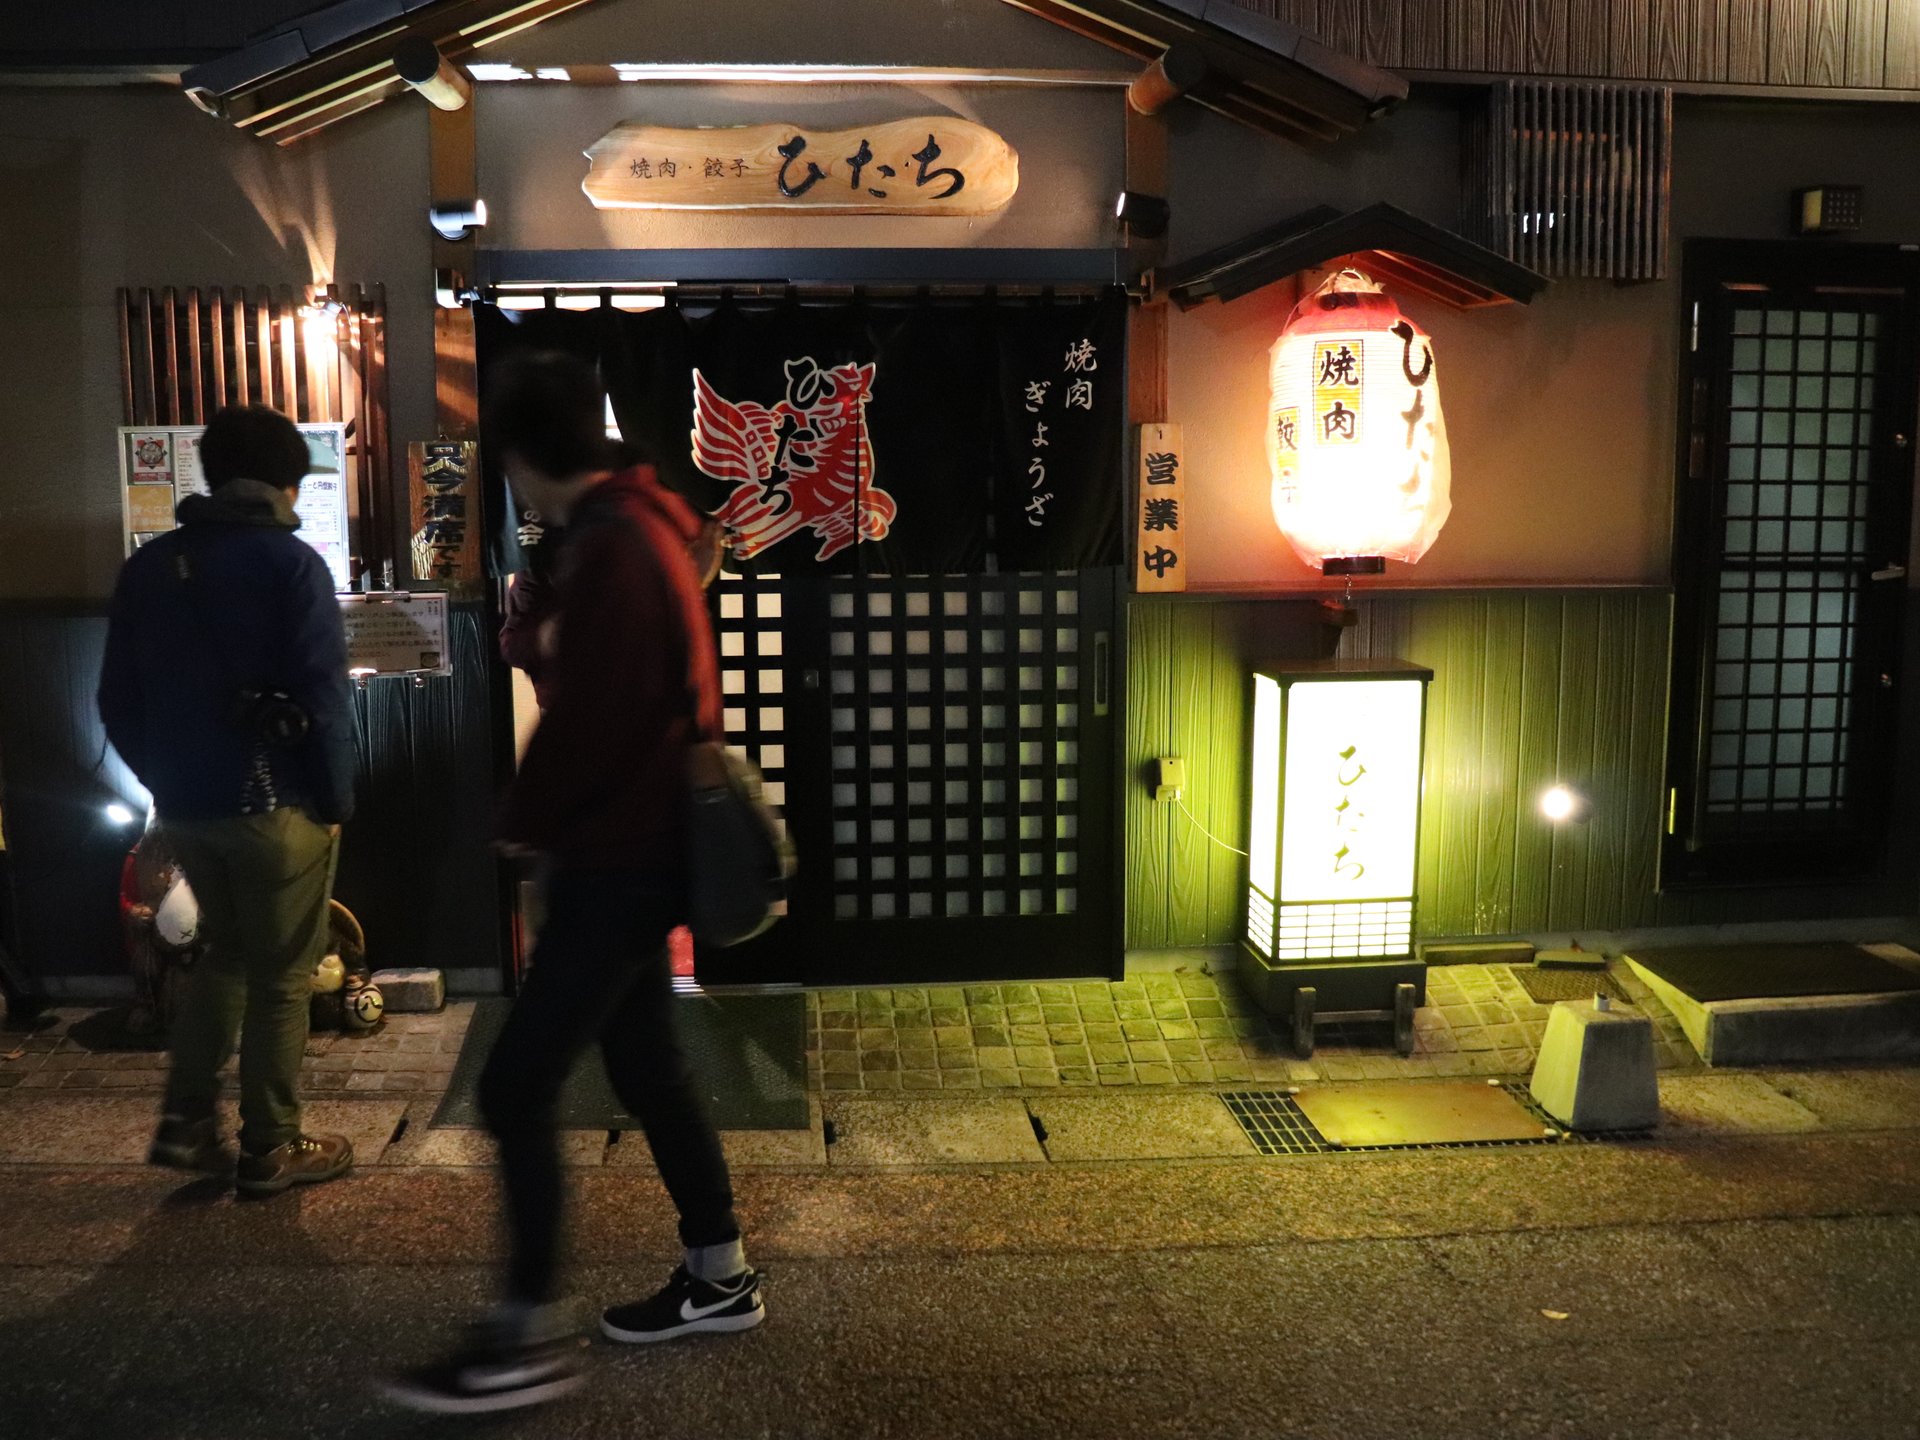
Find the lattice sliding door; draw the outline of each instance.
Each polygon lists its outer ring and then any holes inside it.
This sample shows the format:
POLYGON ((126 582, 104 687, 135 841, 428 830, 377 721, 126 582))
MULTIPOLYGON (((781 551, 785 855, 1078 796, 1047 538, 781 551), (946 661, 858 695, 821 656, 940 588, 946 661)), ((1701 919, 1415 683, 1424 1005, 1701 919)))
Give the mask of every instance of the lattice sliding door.
POLYGON ((1112 746, 1117 722, 1109 672, 1115 580, 1100 573, 961 577, 728 577, 716 584, 715 609, 730 740, 759 762, 799 846, 802 867, 791 915, 762 941, 702 958, 703 978, 851 983, 1103 973, 1119 953, 1112 845, 1112 746))

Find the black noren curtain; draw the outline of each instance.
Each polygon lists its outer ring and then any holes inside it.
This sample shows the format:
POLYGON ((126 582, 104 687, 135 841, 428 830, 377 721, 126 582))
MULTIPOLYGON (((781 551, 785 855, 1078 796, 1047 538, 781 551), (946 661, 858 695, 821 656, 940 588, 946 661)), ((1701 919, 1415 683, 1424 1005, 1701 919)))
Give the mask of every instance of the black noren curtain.
MULTIPOLYGON (((477 326, 482 386, 491 367, 516 350, 556 348, 599 365, 622 436, 657 468, 664 481, 721 519, 740 567, 901 574, 1074 567, 1118 563, 1123 478, 1125 298, 1117 293, 1094 301, 915 300, 826 304, 723 300, 635 313, 612 310, 509 312, 481 306, 477 326)), ((491 553, 500 574, 524 567, 538 531, 501 498, 491 553)), ((504 498, 504 488, 489 462, 488 494, 504 498)))

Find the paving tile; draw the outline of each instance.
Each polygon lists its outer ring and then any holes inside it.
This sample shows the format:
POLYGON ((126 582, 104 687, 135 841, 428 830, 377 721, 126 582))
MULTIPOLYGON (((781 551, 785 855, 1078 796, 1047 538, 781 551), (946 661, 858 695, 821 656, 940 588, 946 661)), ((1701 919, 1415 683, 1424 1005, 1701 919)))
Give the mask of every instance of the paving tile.
POLYGON ((1129 1062, 1130 1056, 1127 1045, 1123 1043, 1095 1042, 1088 1047, 1095 1065, 1125 1064, 1129 1062))
POLYGON ((1131 1020, 1120 1022, 1125 1039, 1131 1042, 1158 1041, 1161 1033, 1158 1024, 1148 1020, 1131 1020))
POLYGON ((1170 1039, 1164 1042, 1165 1051, 1169 1059, 1178 1062, 1200 1063, 1206 1060, 1202 1042, 1196 1039, 1170 1039))
POLYGON ((1141 977, 1140 982, 1147 996, 1153 999, 1159 999, 1179 996, 1181 992, 1178 977, 1172 974, 1148 974, 1141 977))
POLYGON ((860 1067, 863 1074, 876 1071, 899 1070, 900 1064, 898 1052, 891 1050, 868 1050, 860 1053, 860 1067))
POLYGON ((1129 1160, 1256 1155, 1255 1146, 1219 1099, 1209 1094, 1171 1092, 1166 1094, 1061 1096, 1029 1101, 1029 1107, 1048 1131, 1047 1153, 1054 1160, 1129 1160))
POLYGON ((900 1082, 903 1090, 938 1090, 941 1086, 941 1074, 935 1069, 909 1069, 900 1072, 900 1082))
POLYGON ((824 1089, 828 1091, 858 1091, 861 1087, 861 1076, 857 1073, 841 1073, 827 1072, 822 1077, 824 1089))
POLYGON ((1022 1067, 1019 1072, 1021 1084, 1025 1088, 1055 1088, 1061 1085, 1060 1076, 1056 1070, 1049 1066, 1045 1068, 1034 1068, 1022 1067))
POLYGON ((881 1028, 863 1027, 857 1031, 857 1047, 862 1051, 895 1049, 898 1043, 896 1033, 891 1027, 881 1028))
POLYGON ((999 987, 992 985, 971 985, 963 987, 967 1005, 997 1005, 1003 1003, 999 987))
POLYGON ((966 1006, 961 1005, 935 1006, 929 1010, 930 1023, 937 1028, 962 1027, 969 1024, 966 1006))
POLYGON ((819 1026, 822 1031, 835 1030, 851 1030, 857 1027, 857 1010, 843 1010, 821 1011, 819 1015, 819 1026))
POLYGON ((1058 1045, 1053 1047, 1055 1064, 1062 1067, 1073 1066, 1083 1066, 1090 1067, 1093 1063, 1090 1048, 1084 1044, 1058 1045))
POLYGON ((1063 1086, 1074 1087, 1091 1086, 1099 1084, 1099 1077, 1090 1065, 1062 1066, 1058 1073, 1063 1086))
POLYGON ((1128 1085, 1134 1084, 1134 1071, 1130 1064, 1101 1064, 1095 1067, 1101 1086, 1128 1085))
POLYGON ((1197 972, 1177 972, 1175 977, 1180 992, 1183 996, 1212 998, 1218 995, 1218 982, 1210 975, 1197 972))
POLYGON ((1018 1068, 983 1066, 979 1073, 982 1088, 1019 1088, 1022 1083, 1021 1074, 1018 1068))
POLYGON ((1141 1063, 1134 1066, 1137 1083, 1157 1085, 1175 1083, 1176 1077, 1170 1063, 1141 1063))
POLYGON ((1083 1027, 1088 1041, 1094 1043, 1122 1043, 1126 1037, 1120 1022, 1108 1023, 1090 1022, 1083 1027))
POLYGON ((1909 1129, 1920 1126, 1920 1070, 1876 1069, 1770 1072, 1760 1076, 1775 1090, 1815 1114, 1826 1127, 1836 1129, 1909 1129))
POLYGON ((1109 1000, 1095 1003, 1081 1002, 1077 1009, 1083 1022, 1090 1023, 1114 1023, 1119 1019, 1114 1005, 1109 1000))
POLYGON ((942 1090, 977 1090, 980 1085, 979 1069, 970 1067, 962 1069, 942 1069, 939 1073, 942 1090))
POLYGON ((1157 999, 1149 1003, 1154 1020, 1163 1021, 1185 1021, 1190 1017, 1185 1000, 1175 999, 1157 999))
POLYGON ((933 1030, 934 1042, 936 1050, 965 1049, 971 1048, 973 1041, 971 1032, 968 1028, 959 1026, 937 1027, 933 1030))
POLYGON ((960 1007, 966 1004, 964 987, 950 986, 948 987, 931 987, 927 990, 928 1004, 933 1007, 960 1007))
POLYGON ((824 1052, 821 1057, 821 1067, 823 1075, 858 1075, 860 1068, 860 1052, 852 1050, 834 1050, 824 1052))
POLYGON ((1000 1027, 1007 1023, 1006 1007, 987 1005, 969 1005, 967 1009, 968 1023, 975 1027, 987 1026, 1000 1027))
POLYGON ((1040 1025, 1046 1023, 1043 1008, 1037 1004, 1011 1004, 1006 1007, 1007 1022, 1013 1025, 1040 1025))
POLYGON ((1080 1023, 1081 1017, 1077 1007, 1070 1004, 1042 1004, 1043 1023, 1051 1025, 1076 1025, 1080 1023))
POLYGON ((1154 1017, 1152 1003, 1144 999, 1133 1000, 1122 999, 1115 1002, 1114 1009, 1121 1020, 1151 1021, 1154 1017))
POLYGON ((1157 1040, 1148 1041, 1130 1041, 1127 1047, 1129 1059, 1137 1063, 1144 1061, 1164 1062, 1169 1058, 1165 1043, 1157 1040))
POLYGON ((1659 1087, 1662 1114, 1659 1132, 1671 1134, 1704 1133, 1760 1134, 1802 1132, 1821 1128, 1820 1117, 1811 1109, 1779 1092, 1759 1076, 1747 1074, 1662 1077, 1659 1087))
POLYGON ((970 1046, 963 1049, 950 1048, 937 1050, 938 1067, 942 1070, 975 1070, 979 1064, 977 1052, 970 1046))
POLYGON ((993 1068, 1015 1068, 1017 1064, 1014 1049, 1009 1045, 976 1046, 977 1062, 982 1069, 993 1068))
POLYGON ((980 1098, 930 1102, 907 1100, 829 1100, 825 1114, 835 1122, 837 1142, 829 1148, 829 1163, 834 1166, 907 1166, 944 1163, 1031 1163, 1045 1160, 1023 1104, 1018 1099, 980 1098))
POLYGON ((937 1051, 930 1047, 912 1046, 903 1046, 899 1052, 899 1065, 902 1070, 934 1070, 938 1068, 937 1051))
POLYGON ((861 1077, 861 1089, 866 1092, 875 1092, 896 1091, 902 1088, 897 1070, 863 1070, 861 1077))
POLYGON ((1005 1047, 1011 1044, 1010 1037, 1005 1027, 975 1025, 972 1029, 971 1034, 972 1043, 976 1048, 997 1047, 1005 1047))
POLYGON ((930 1028, 932 1024, 931 1011, 925 1008, 918 1009, 896 1010, 893 1014, 893 1022, 896 1030, 917 1030, 930 1028))
POLYGON ((1038 1045, 1044 1046, 1050 1043, 1048 1028, 1043 1024, 1016 1024, 1009 1027, 1011 1042, 1015 1047, 1038 1045))
POLYGON ((892 1007, 898 1010, 918 1010, 927 1008, 931 1003, 927 989, 923 987, 892 988, 889 992, 892 1007))
POLYGON ((1159 1027, 1162 1038, 1166 1040, 1192 1040, 1198 1037, 1197 1022, 1185 1021, 1162 1021, 1159 1027))
POLYGON ((1084 1028, 1078 1024, 1050 1024, 1045 1027, 1048 1042, 1055 1045, 1076 1045, 1084 1043, 1086 1036, 1084 1028))

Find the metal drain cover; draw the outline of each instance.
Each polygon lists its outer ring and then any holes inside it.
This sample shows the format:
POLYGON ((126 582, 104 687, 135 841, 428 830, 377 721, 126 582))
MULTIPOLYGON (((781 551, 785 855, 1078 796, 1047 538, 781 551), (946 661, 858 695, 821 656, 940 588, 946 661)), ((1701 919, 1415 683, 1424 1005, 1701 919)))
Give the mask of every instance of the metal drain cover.
POLYGON ((1330 1145, 1345 1149, 1450 1144, 1479 1144, 1539 1139, 1557 1133, 1546 1127, 1501 1085, 1478 1082, 1413 1081, 1305 1089, 1295 1097, 1301 1112, 1330 1145))

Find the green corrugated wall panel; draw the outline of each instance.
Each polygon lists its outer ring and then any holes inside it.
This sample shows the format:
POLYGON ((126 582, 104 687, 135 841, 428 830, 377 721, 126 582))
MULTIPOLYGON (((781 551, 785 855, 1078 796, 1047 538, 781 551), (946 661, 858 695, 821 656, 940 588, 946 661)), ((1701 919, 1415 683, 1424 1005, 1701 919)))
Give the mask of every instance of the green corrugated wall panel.
MULTIPOLYGON (((1342 655, 1402 658, 1432 667, 1419 883, 1424 936, 1495 935, 1888 912, 1871 886, 1655 895, 1658 850, 1665 817, 1664 768, 1671 604, 1664 591, 1487 591, 1358 599, 1359 622, 1339 638, 1342 655), (1551 826, 1538 815, 1537 797, 1557 779, 1579 788, 1593 800, 1588 822, 1551 826)), ((1127 834, 1129 948, 1231 944, 1240 928, 1244 860, 1211 843, 1178 808, 1153 803, 1149 782, 1152 758, 1172 753, 1188 760, 1187 806, 1221 841, 1245 848, 1244 776, 1247 675, 1256 658, 1308 657, 1326 632, 1313 602, 1135 600, 1130 607, 1127 834)))
POLYGON ((1160 803, 1171 828, 1171 857, 1168 876, 1168 945, 1175 947, 1208 944, 1209 876, 1212 864, 1211 846, 1194 821, 1217 831, 1211 806, 1220 786, 1214 763, 1216 752, 1224 753, 1232 738, 1225 713, 1215 713, 1212 687, 1216 613, 1225 607, 1202 604, 1168 606, 1168 713, 1166 749, 1157 753, 1184 757, 1189 778, 1183 803, 1194 819, 1173 803, 1160 803))
POLYGON ((1515 907, 1515 848, 1519 832, 1516 807, 1526 802, 1521 782, 1521 756, 1517 742, 1526 697, 1521 683, 1526 614, 1523 605, 1496 602, 1489 596, 1486 613, 1485 641, 1479 661, 1484 673, 1480 745, 1484 756, 1477 822, 1477 882, 1468 934, 1511 934, 1515 907))
POLYGON ((1171 606, 1135 603, 1129 607, 1128 702, 1124 775, 1126 779, 1126 931, 1128 948, 1164 948, 1169 944, 1168 868, 1171 827, 1168 809, 1152 801, 1151 762, 1169 740, 1170 636, 1171 606))
MULTIPOLYGON (((1247 636, 1257 621, 1257 607, 1243 603, 1211 606, 1214 617, 1207 714, 1212 726, 1212 758, 1205 774, 1194 778, 1194 794, 1207 808, 1194 811, 1217 839, 1237 849, 1244 848, 1247 819, 1246 770, 1247 763, 1248 671, 1242 656, 1251 648, 1247 636)), ((1206 844, 1208 878, 1202 944, 1218 944, 1238 935, 1244 919, 1245 858, 1209 840, 1206 844)))

